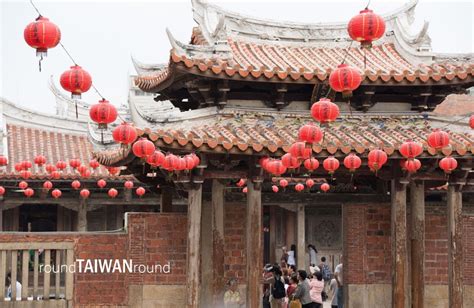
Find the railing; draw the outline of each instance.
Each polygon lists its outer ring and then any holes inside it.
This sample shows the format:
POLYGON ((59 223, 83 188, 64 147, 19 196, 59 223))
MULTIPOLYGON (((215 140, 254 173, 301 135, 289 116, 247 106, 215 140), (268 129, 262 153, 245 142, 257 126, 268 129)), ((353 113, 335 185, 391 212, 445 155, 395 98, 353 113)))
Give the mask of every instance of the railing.
POLYGON ((0 303, 0 307, 22 307, 21 302, 30 301, 37 301, 60 300, 64 302, 64 307, 72 306, 73 292, 73 272, 68 270, 70 265, 74 265, 74 247, 72 242, 28 242, 26 243, 0 243, 0 303), (17 306, 12 302, 18 302, 17 306), (10 280, 6 281, 9 275, 10 280), (11 302, 8 306, 6 302, 11 302), (18 293, 21 288, 21 294, 18 293))

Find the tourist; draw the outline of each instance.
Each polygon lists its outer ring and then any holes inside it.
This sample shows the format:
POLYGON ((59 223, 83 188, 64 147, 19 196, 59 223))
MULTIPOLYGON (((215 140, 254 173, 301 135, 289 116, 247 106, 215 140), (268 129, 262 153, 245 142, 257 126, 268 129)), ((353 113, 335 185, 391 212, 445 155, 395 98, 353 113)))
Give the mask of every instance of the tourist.
POLYGON ((284 246, 282 248, 282 255, 280 261, 282 269, 283 268, 287 267, 288 263, 288 255, 287 248, 288 247, 284 246))
POLYGON ((268 273, 269 272, 273 274, 264 278, 265 282, 270 284, 270 300, 271 308, 284 308, 286 303, 285 298, 286 298, 285 283, 283 278, 283 274, 278 264, 274 264, 272 267, 266 266, 265 269, 268 273))
POLYGON ((287 252, 288 256, 288 260, 287 263, 289 266, 294 265, 292 266, 296 266, 296 246, 293 244, 291 247, 290 251, 287 252))
POLYGON ((293 295, 293 298, 299 299, 301 303, 303 308, 314 308, 313 303, 310 294, 310 287, 309 282, 307 278, 307 272, 304 270, 298 270, 298 285, 293 295))
MULTIPOLYGON (((7 286, 8 284, 7 293, 7 298, 11 298, 9 299, 12 300, 12 284, 11 273, 8 273, 7 276, 7 286)), ((20 282, 16 281, 16 300, 19 301, 21 300, 22 286, 20 282)))
POLYGON ((323 303, 322 298, 322 294, 324 286, 324 283, 322 279, 322 273, 318 271, 314 275, 310 276, 312 277, 309 282, 310 288, 310 296, 312 300, 314 308, 321 308, 323 303))
POLYGON ((343 270, 342 255, 341 258, 341 263, 335 267, 335 278, 337 282, 337 292, 336 296, 337 298, 338 308, 343 308, 344 304, 343 285, 343 270))
POLYGON ((324 302, 326 298, 324 295, 327 294, 327 291, 329 287, 330 282, 332 277, 332 273, 330 268, 328 264, 326 264, 326 259, 323 255, 323 257, 321 257, 321 264, 320 262, 319 267, 321 270, 322 276, 324 281, 323 300, 324 302))
POLYGON ((330 283, 329 292, 328 292, 330 303, 331 301, 331 308, 338 308, 337 296, 337 292, 338 288, 336 279, 334 278, 333 278, 330 283))
POLYGON ((239 308, 243 306, 244 302, 238 289, 238 284, 236 279, 234 278, 233 278, 229 280, 228 285, 228 289, 224 294, 224 307, 227 308, 239 308))
POLYGON ((288 268, 288 275, 291 276, 294 274, 296 275, 297 274, 296 267, 295 265, 290 265, 288 268))
POLYGON ((318 252, 315 246, 311 244, 310 244, 307 246, 308 250, 310 262, 308 263, 313 266, 317 265, 317 252, 318 252))

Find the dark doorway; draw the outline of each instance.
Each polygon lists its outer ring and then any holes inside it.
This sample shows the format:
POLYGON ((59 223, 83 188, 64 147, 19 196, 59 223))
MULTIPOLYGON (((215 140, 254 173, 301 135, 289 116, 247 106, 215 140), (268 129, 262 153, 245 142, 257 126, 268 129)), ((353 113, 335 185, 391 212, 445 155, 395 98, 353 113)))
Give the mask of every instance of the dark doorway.
POLYGON ((57 205, 38 205, 35 204, 31 205, 22 205, 20 208, 20 213, 19 232, 28 232, 28 223, 31 223, 31 232, 38 232, 57 231, 57 205))

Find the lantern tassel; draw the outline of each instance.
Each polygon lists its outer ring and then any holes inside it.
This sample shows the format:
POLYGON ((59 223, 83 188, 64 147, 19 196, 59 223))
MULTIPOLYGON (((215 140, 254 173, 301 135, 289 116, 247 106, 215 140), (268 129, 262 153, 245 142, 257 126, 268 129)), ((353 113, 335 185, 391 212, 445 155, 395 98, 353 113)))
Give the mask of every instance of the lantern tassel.
POLYGON ((101 129, 101 144, 104 144, 104 138, 103 133, 103 129, 101 129))
POLYGON ((77 101, 75 101, 75 107, 76 119, 78 119, 78 110, 77 101))
POLYGON ((43 61, 43 57, 41 54, 40 59, 38 63, 39 63, 39 72, 43 71, 42 70, 41 62, 43 61))

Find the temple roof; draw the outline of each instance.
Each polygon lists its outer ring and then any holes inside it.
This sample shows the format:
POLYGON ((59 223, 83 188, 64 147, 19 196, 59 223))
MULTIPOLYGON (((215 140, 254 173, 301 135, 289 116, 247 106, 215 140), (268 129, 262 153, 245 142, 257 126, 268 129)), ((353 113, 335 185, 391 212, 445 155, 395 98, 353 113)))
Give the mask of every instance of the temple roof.
POLYGON ((326 80, 332 70, 346 57, 346 63, 358 68, 365 78, 364 83, 384 83, 421 84, 446 82, 451 83, 471 81, 474 73, 474 58, 472 54, 446 55, 431 53, 431 40, 427 33, 428 23, 416 34, 410 34, 410 27, 414 19, 414 11, 417 1, 411 1, 396 11, 383 15, 386 22, 386 35, 375 43, 373 48, 369 51, 362 50, 352 42, 347 33, 347 23, 329 23, 307 24, 258 19, 227 11, 199 0, 192 0, 194 17, 198 25, 194 30, 190 44, 179 43, 168 30, 168 35, 172 46, 169 64, 149 65, 134 61, 137 72, 136 84, 145 91, 156 92, 165 88, 184 74, 201 75, 209 77, 242 80, 261 80, 271 82, 287 82, 310 83, 326 80))

